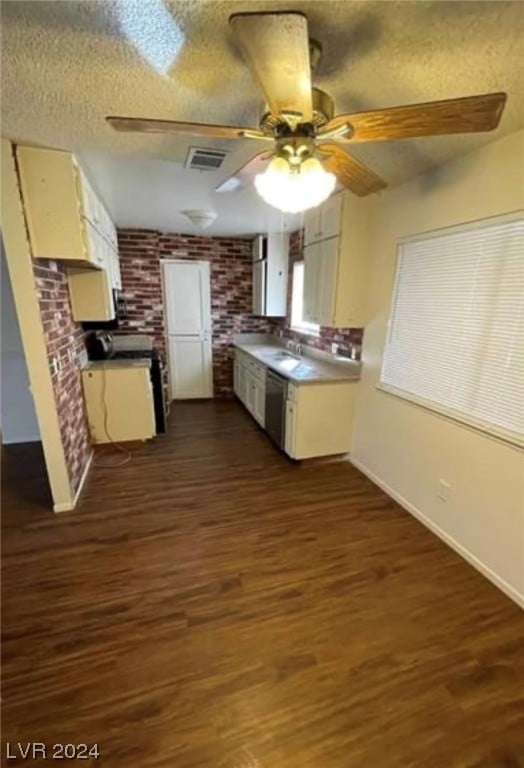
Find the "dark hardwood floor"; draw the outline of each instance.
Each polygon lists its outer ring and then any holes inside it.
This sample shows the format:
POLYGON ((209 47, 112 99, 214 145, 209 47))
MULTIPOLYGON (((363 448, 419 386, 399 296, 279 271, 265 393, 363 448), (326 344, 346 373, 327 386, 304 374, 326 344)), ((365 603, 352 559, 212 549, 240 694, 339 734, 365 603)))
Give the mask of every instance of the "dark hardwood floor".
MULTIPOLYGON (((56 517, 37 499, 45 487, 33 458, 18 457, 19 471, 4 474, 3 549, 3 738, 4 742, 97 743, 104 766, 119 768, 514 768, 524 765, 524 614, 520 609, 346 462, 299 468, 280 454, 238 405, 226 402, 178 404, 170 414, 170 434, 137 449, 130 464, 114 469, 94 466, 77 510, 56 517)), ((30 765, 50 765, 49 760, 25 760, 30 765)))

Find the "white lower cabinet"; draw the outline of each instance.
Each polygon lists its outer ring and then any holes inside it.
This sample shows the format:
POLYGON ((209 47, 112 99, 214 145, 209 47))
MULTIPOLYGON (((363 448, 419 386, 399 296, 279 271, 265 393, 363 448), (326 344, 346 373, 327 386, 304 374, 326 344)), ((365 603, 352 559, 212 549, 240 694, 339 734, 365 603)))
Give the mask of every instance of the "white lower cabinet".
POLYGON ((357 382, 335 382, 333 383, 310 383, 299 386, 289 384, 286 411, 285 451, 292 459, 301 459, 349 453, 357 382))
POLYGON ((240 383, 240 364, 236 356, 235 356, 233 368, 233 389, 235 394, 239 397, 240 383))
MULTIPOLYGON (((289 382, 285 413, 285 453, 293 459, 302 459, 348 453, 350 448, 350 443, 357 381, 306 383, 298 385, 289 382)), ((246 353, 236 349, 234 365, 234 392, 260 426, 265 427, 265 387, 266 367, 246 353)))
POLYGON ((253 416, 255 411, 256 389, 256 383, 251 373, 247 370, 246 377, 247 384, 246 403, 246 407, 253 416))
POLYGON ((236 395, 259 424, 264 428, 265 416, 265 385, 266 367, 238 349, 235 353, 234 370, 234 391, 236 395))
POLYGON ((265 383, 255 379, 254 386, 254 404, 253 415, 256 421, 264 428, 265 422, 265 383))
POLYGON ((295 407, 296 407, 293 401, 288 399, 286 402, 286 412, 285 435, 285 451, 290 457, 295 458, 295 407))

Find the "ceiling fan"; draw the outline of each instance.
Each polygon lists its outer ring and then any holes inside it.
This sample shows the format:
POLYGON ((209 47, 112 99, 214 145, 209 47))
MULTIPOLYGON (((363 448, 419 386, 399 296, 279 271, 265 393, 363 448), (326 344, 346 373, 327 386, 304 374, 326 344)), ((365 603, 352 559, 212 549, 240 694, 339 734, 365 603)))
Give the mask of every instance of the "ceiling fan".
POLYGON ((259 152, 230 178, 217 187, 217 191, 228 191, 254 179, 258 193, 270 204, 284 211, 297 212, 319 204, 331 194, 337 181, 360 197, 386 188, 386 182, 346 150, 354 143, 401 139, 460 133, 489 131, 497 128, 506 100, 506 94, 500 92, 335 116, 334 104, 329 94, 311 85, 311 74, 321 56, 321 46, 309 37, 306 15, 295 12, 277 13, 238 13, 231 16, 229 21, 244 58, 263 94, 266 102, 258 128, 203 124, 154 119, 108 116, 106 121, 117 131, 170 133, 224 139, 249 139, 271 143, 271 147, 259 152))

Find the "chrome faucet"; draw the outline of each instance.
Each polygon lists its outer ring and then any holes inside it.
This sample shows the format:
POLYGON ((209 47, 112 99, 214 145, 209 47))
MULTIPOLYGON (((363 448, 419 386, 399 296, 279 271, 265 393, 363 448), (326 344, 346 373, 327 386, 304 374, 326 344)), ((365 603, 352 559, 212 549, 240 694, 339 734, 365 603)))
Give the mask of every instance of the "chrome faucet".
POLYGON ((286 343, 286 348, 294 354, 298 356, 302 356, 302 346, 300 343, 292 341, 293 340, 288 340, 286 343))

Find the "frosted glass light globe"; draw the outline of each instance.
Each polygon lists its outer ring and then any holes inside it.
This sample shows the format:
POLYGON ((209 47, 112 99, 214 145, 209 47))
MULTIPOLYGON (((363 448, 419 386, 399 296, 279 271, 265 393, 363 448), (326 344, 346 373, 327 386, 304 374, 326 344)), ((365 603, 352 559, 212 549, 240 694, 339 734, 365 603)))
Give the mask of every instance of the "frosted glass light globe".
POLYGON ((315 207, 327 199, 334 189, 336 184, 336 177, 331 173, 327 172, 316 158, 311 157, 302 162, 299 167, 293 169, 283 157, 274 157, 265 172, 256 176, 254 181, 257 192, 265 202, 281 211, 288 213, 297 213, 315 207))

